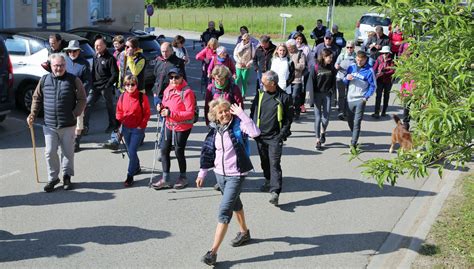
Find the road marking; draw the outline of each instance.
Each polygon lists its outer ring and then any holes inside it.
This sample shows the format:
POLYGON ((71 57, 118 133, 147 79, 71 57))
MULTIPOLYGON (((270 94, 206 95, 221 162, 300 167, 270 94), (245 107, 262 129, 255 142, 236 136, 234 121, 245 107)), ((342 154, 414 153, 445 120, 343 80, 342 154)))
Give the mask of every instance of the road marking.
POLYGON ((20 170, 16 170, 7 174, 1 175, 0 178, 1 179, 9 177, 20 173, 20 170))
POLYGON ((193 79, 200 80, 202 79, 199 77, 187 76, 188 80, 189 78, 193 79))

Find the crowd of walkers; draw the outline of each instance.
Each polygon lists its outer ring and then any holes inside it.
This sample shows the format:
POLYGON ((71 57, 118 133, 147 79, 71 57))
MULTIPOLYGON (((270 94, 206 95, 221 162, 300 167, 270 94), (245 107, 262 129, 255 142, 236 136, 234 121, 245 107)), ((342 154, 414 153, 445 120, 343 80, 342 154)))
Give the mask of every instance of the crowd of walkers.
MULTIPOLYGON (((356 53, 354 41, 346 41, 336 24, 329 31, 319 19, 310 36, 315 45, 308 44, 302 24, 298 26, 285 43, 273 44, 269 35, 263 35, 258 40, 251 36, 247 27, 242 25, 233 54, 217 41, 225 32, 221 22, 217 31, 214 21, 209 22, 207 30, 201 35, 202 49, 196 56, 196 60, 202 62, 201 87, 205 87, 204 114, 208 133, 202 145, 199 173, 196 180, 196 187, 202 187, 209 170, 213 169, 217 184, 213 187, 223 194, 213 246, 202 258, 203 263, 213 265, 216 261, 217 253, 234 212, 240 229, 231 246, 239 246, 250 240, 250 232, 246 225, 243 206, 239 196, 246 176, 253 168, 250 158, 249 137, 256 141, 264 177, 260 191, 270 193, 269 202, 277 207, 283 186, 281 162, 283 144, 291 134, 291 122, 299 120, 307 105, 314 107, 315 149, 323 150, 332 106, 337 107, 339 120, 347 120, 352 136, 350 150, 357 149, 362 120, 367 100, 376 92, 374 118, 386 117, 394 70, 393 58, 407 50, 399 27, 387 36, 379 26, 356 53), (248 80, 251 72, 256 72, 257 90, 250 107, 250 116, 244 112, 244 100, 249 93, 248 80)), ((43 130, 45 136, 48 182, 43 190, 50 193, 60 181, 60 169, 63 176, 63 189, 72 189, 71 178, 74 174, 74 152, 79 152, 81 136, 90 133, 91 109, 101 96, 105 98, 108 117, 107 133, 111 133, 111 139, 103 145, 116 150, 122 140, 130 161, 123 186, 128 187, 134 185, 134 176, 142 172, 137 152, 145 137, 145 129, 151 116, 149 100, 146 95, 144 73, 146 62, 136 37, 116 36, 113 40, 114 54, 108 52, 104 38, 97 36, 94 46, 96 53, 91 67, 81 56, 78 41, 71 40, 64 54, 53 48, 62 37, 55 35, 50 37, 51 48, 49 58, 51 72, 41 79, 34 92, 31 110, 26 122, 31 126, 42 107, 45 115, 43 130), (58 147, 61 147, 61 161, 58 155, 58 147)), ((194 91, 187 82, 186 66, 191 60, 185 47, 185 37, 177 35, 172 42, 161 43, 161 55, 157 58, 154 70, 153 105, 156 109, 158 122, 156 147, 162 167, 162 176, 150 185, 157 190, 172 188, 181 189, 188 186, 187 167, 185 152, 186 145, 199 114, 194 91), (170 153, 174 149, 179 169, 179 178, 172 183, 170 153)))

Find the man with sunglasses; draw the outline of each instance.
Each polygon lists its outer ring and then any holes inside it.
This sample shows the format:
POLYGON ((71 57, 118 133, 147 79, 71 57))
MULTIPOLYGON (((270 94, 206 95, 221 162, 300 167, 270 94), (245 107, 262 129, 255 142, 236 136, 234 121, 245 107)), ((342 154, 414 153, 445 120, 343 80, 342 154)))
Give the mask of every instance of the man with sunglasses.
POLYGON ((337 99, 338 111, 338 118, 343 121, 346 117, 345 113, 346 97, 347 88, 346 84, 344 84, 343 80, 347 73, 347 68, 351 65, 355 63, 356 54, 355 51, 355 44, 353 40, 348 41, 345 48, 337 58, 335 65, 335 68, 338 72, 336 76, 336 85, 338 97, 337 99))
MULTIPOLYGON (((92 78, 91 75, 89 62, 85 58, 80 55, 81 49, 77 40, 71 40, 65 50, 68 56, 66 59, 66 68, 67 72, 72 74, 79 78, 83 84, 85 91, 89 92, 91 86, 91 82, 92 78)), ((77 117, 77 124, 75 132, 76 136, 74 146, 74 151, 77 152, 80 150, 80 142, 82 134, 84 127, 84 113, 77 117)))

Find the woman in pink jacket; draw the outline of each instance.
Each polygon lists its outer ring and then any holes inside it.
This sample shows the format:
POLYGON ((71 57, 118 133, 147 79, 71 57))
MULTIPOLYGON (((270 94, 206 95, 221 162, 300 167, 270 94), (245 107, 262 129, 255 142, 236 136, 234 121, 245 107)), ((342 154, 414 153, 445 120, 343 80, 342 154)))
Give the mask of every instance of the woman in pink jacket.
POLYGON ((201 89, 205 89, 207 87, 208 83, 208 69, 211 61, 213 57, 217 56, 216 50, 219 46, 218 40, 215 38, 211 38, 208 42, 206 47, 201 50, 196 56, 196 60, 201 61, 202 61, 201 72, 202 70, 201 83, 201 89))
POLYGON ((163 136, 161 147, 161 153, 163 176, 161 179, 152 185, 156 190, 171 188, 170 179, 170 153, 173 142, 175 146, 175 154, 179 164, 180 175, 173 187, 177 189, 185 188, 188 184, 186 174, 186 168, 185 149, 187 141, 192 129, 196 103, 196 99, 193 91, 184 79, 182 71, 177 68, 172 68, 168 73, 170 84, 164 91, 161 107, 158 112, 163 117, 165 117, 165 130, 163 136))
POLYGON ((247 174, 253 167, 249 157, 248 142, 248 136, 252 137, 256 137, 260 135, 260 131, 253 121, 247 116, 240 105, 235 104, 231 105, 227 100, 220 98, 209 103, 210 110, 208 116, 210 123, 210 128, 202 147, 200 164, 201 168, 196 181, 197 187, 202 187, 206 176, 209 169, 213 168, 218 183, 223 196, 219 207, 218 222, 214 238, 214 242, 210 250, 203 256, 201 261, 209 265, 216 264, 217 252, 227 231, 229 223, 232 217, 233 213, 235 213, 239 226, 240 231, 237 234, 236 238, 231 241, 231 246, 236 247, 241 246, 250 240, 250 232, 246 225, 243 207, 240 197, 241 188, 247 174))

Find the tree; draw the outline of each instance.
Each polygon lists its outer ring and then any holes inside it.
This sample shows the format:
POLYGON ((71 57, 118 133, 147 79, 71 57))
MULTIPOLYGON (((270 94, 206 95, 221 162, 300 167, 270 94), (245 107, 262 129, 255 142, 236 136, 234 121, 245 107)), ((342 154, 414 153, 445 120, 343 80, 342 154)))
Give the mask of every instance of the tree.
MULTIPOLYGON (((405 37, 412 36, 409 40, 409 56, 400 57, 397 61, 395 74, 402 82, 414 80, 416 86, 411 96, 405 97, 400 96, 403 104, 409 107, 413 126, 412 132, 415 148, 410 151, 399 150, 396 157, 389 159, 376 158, 363 162, 363 175, 374 178, 381 188, 385 182, 395 185, 399 177, 406 174, 412 178, 427 177, 429 168, 437 168, 440 178, 445 165, 463 166, 472 159, 474 132, 474 104, 473 77, 474 63, 472 46, 474 42, 472 3, 460 6, 459 1, 446 1, 446 4, 423 1, 392 0, 380 6, 379 12, 389 14, 392 20, 392 25, 400 25, 405 37)), ((360 160, 358 150, 351 156, 360 160)))

